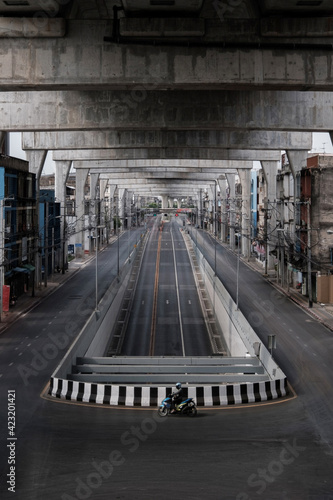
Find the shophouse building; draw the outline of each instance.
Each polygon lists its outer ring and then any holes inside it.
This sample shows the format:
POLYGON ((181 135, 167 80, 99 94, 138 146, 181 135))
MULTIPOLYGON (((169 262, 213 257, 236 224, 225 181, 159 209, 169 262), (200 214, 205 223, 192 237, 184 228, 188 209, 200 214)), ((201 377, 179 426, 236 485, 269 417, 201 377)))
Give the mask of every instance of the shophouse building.
POLYGON ((38 249, 36 239, 38 233, 36 207, 36 188, 35 175, 29 172, 28 162, 0 154, 0 188, 1 220, 0 227, 1 241, 0 245, 2 306, 4 311, 10 304, 14 304, 18 297, 29 290, 34 288, 35 258, 38 249))

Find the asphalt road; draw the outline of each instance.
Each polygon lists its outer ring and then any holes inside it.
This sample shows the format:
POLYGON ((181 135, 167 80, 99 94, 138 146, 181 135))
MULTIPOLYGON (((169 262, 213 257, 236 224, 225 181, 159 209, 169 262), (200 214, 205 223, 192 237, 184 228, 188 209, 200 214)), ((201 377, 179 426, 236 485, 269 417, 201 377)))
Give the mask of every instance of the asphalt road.
MULTIPOLYGON (((72 404, 40 398, 40 393, 70 342, 94 306, 94 262, 90 263, 69 282, 0 336, 0 394, 1 400, 0 483, 1 499, 38 500, 108 499, 131 500, 168 499, 171 495, 186 499, 239 500, 257 499, 274 500, 333 500, 332 413, 332 368, 329 362, 332 352, 332 334, 287 299, 278 297, 275 290, 247 266, 240 266, 240 307, 252 314, 251 320, 258 323, 259 334, 264 336, 273 328, 279 333, 278 347, 274 355, 297 391, 297 397, 283 402, 218 410, 200 409, 196 419, 182 418, 178 416, 158 419, 155 410, 135 410, 72 404), (16 419, 15 440, 8 435, 8 391, 15 391, 16 419), (9 463, 15 454, 15 493, 9 491, 9 463)), ((114 245, 98 256, 101 269, 100 292, 115 273, 117 249, 114 245)), ((228 287, 235 284, 235 259, 233 254, 217 247, 218 272, 223 271, 228 287)), ((214 257, 214 251, 206 240, 206 250, 214 257)), ((120 252, 122 258, 126 257, 126 246, 120 252)))
POLYGON ((132 307, 132 309, 122 350, 122 355, 162 355, 183 356, 208 355, 212 353, 198 295, 189 257, 181 231, 182 227, 176 221, 164 223, 162 232, 158 219, 151 230, 143 259, 132 307))

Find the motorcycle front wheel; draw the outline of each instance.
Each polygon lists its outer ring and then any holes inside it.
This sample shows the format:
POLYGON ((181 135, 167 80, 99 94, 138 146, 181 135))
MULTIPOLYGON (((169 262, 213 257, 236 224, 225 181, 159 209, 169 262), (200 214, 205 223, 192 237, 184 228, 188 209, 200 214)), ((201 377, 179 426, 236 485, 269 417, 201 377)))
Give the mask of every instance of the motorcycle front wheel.
POLYGON ((164 405, 162 408, 161 406, 158 410, 158 415, 162 417, 166 417, 168 413, 168 411, 166 407, 164 405))

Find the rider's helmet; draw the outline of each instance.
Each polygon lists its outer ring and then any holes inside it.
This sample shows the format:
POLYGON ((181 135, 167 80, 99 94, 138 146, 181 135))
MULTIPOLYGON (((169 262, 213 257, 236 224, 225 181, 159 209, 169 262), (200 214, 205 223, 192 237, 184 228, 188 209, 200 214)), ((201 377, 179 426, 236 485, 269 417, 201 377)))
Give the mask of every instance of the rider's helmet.
POLYGON ((181 383, 178 382, 176 385, 176 388, 179 389, 181 388, 181 383))

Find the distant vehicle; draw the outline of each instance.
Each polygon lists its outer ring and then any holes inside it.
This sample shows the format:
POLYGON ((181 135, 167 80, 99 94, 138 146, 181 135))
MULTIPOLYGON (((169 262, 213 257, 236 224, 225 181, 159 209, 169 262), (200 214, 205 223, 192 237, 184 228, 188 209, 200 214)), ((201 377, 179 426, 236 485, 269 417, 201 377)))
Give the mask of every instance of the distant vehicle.
POLYGON ((162 222, 169 222, 170 220, 170 215, 166 213, 163 213, 162 216, 162 222))

